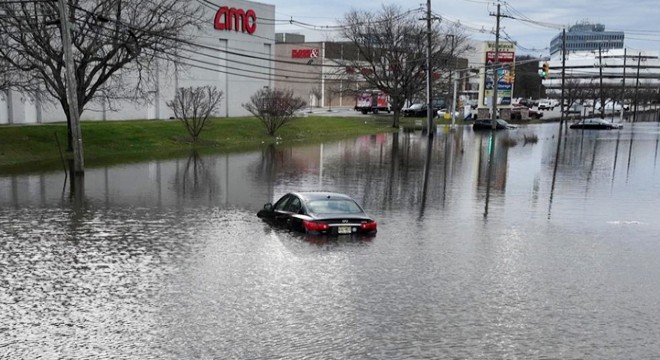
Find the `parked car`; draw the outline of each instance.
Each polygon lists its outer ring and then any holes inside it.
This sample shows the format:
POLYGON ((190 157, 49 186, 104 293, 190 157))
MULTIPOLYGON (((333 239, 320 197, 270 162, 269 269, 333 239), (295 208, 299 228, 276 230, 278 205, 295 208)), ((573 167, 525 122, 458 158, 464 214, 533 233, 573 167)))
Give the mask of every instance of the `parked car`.
MULTIPOLYGON (((492 130, 492 123, 490 119, 484 120, 476 120, 473 124, 473 130, 492 130)), ((496 124, 496 130, 514 129, 518 127, 511 124, 502 119, 497 119, 496 124)))
POLYGON ((428 106, 427 104, 420 103, 416 103, 414 104, 413 104, 409 107, 402 110, 404 117, 423 117, 427 116, 427 112, 428 106))
POLYGON ((532 108, 534 105, 533 101, 529 99, 526 99, 522 98, 520 99, 516 99, 518 100, 513 103, 513 106, 519 107, 520 106, 524 106, 528 108, 532 108))
POLYGON ((269 203, 265 204, 263 209, 256 213, 258 217, 276 226, 313 235, 374 235, 377 231, 377 224, 362 208, 357 202, 347 195, 333 192, 290 192, 281 197, 275 204, 269 203))
POLYGON ((578 122, 571 125, 570 126, 571 129, 583 129, 602 130, 619 129, 623 128, 623 124, 617 123, 609 122, 603 119, 597 118, 586 118, 588 119, 583 119, 578 122))
POLYGON ((528 113, 528 118, 531 119, 539 119, 543 117, 543 113, 539 111, 536 111, 526 107, 527 106, 520 106, 516 107, 512 107, 511 110, 511 119, 514 120, 522 120, 522 112, 526 110, 528 113))

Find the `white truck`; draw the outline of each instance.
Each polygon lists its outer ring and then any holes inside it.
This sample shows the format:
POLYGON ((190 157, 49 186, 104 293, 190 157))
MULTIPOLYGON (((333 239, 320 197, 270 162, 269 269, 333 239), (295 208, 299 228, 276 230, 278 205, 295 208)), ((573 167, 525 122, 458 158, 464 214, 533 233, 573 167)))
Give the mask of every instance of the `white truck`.
POLYGON ((372 112, 376 114, 380 111, 385 111, 389 113, 391 109, 389 101, 389 96, 383 92, 379 90, 364 90, 356 93, 356 104, 354 108, 357 111, 359 111, 365 114, 372 112))
POLYGON ((538 110, 554 110, 555 107, 558 106, 558 101, 553 99, 540 99, 538 105, 538 110))

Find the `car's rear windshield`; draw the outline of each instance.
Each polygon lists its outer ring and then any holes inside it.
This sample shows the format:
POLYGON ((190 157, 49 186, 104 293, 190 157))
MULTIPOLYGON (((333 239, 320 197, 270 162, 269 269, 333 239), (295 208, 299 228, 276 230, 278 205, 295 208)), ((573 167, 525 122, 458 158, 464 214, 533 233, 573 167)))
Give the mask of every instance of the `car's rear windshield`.
POLYGON ((322 199, 320 200, 315 200, 309 201, 307 205, 308 209, 311 213, 318 214, 352 214, 361 213, 362 211, 359 207, 354 201, 341 199, 322 199))

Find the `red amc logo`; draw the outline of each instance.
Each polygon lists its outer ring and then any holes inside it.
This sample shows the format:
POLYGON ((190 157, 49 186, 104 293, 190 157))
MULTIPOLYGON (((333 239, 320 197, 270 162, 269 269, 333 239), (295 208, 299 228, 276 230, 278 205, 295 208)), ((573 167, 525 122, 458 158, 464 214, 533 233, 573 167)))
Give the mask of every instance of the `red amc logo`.
POLYGON ((246 32, 249 34, 253 34, 256 30, 256 25, 257 17, 255 11, 251 9, 245 11, 241 9, 231 8, 224 6, 217 11, 214 22, 214 28, 218 30, 230 30, 246 32))

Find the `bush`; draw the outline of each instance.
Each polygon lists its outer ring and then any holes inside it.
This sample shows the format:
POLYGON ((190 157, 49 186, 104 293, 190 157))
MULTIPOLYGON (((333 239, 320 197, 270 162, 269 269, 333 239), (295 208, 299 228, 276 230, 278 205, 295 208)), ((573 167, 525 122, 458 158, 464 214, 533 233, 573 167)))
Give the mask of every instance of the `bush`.
POLYGON ((207 86, 202 87, 195 87, 181 88, 177 89, 174 100, 165 103, 169 108, 173 110, 176 118, 180 120, 185 127, 192 138, 193 142, 196 142, 201 132, 204 128, 209 117, 212 113, 216 112, 220 105, 220 102, 224 93, 215 87, 207 86))
POLYGON ((294 118, 295 112, 305 107, 306 103, 301 97, 294 97, 292 90, 273 90, 266 88, 259 91, 251 96, 249 103, 241 105, 247 110, 260 120, 264 125, 268 135, 274 136, 276 131, 294 118))

